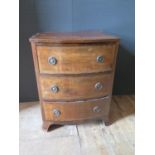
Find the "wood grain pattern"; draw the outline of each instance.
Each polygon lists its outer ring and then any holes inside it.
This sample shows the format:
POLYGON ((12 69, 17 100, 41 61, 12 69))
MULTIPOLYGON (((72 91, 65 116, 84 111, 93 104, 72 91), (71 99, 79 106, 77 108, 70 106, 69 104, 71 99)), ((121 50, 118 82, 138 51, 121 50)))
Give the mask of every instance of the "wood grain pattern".
POLYGON ((40 77, 41 91, 42 98, 45 100, 62 100, 60 101, 67 100, 67 101, 74 100, 80 100, 92 98, 97 98, 105 96, 109 94, 111 94, 112 84, 112 75, 110 74, 91 74, 93 75, 77 76, 42 76, 40 77), (59 90, 57 93, 53 93, 51 90, 52 86, 57 86, 59 90), (95 86, 98 82, 99 83, 102 85, 102 88, 98 90, 98 89, 95 88, 95 86))
POLYGON ((41 109, 42 117, 43 123, 44 121, 44 112, 42 107, 42 103, 41 92, 39 78, 39 66, 37 57, 37 53, 36 44, 33 42, 31 42, 32 53, 34 65, 35 73, 37 84, 38 92, 40 103, 41 109))
POLYGON ((91 44, 92 45, 70 46, 37 46, 37 50, 38 58, 40 73, 53 74, 71 74, 90 73, 94 73, 99 72, 108 71, 112 70, 112 68, 114 61, 115 48, 115 44, 109 44, 105 45, 103 44, 99 45, 91 44), (51 57, 55 57, 57 60, 57 64, 53 65, 49 64, 48 59, 51 57), (97 62, 97 57, 99 56, 103 56, 104 58, 104 62, 102 63, 97 62))
POLYGON ((96 117, 100 117, 100 118, 105 116, 108 115, 109 109, 109 105, 110 97, 105 97, 105 98, 89 100, 85 101, 67 102, 43 102, 43 107, 45 114, 45 120, 47 121, 51 121, 55 124, 57 124, 57 122, 61 123, 62 122, 72 121, 76 122, 77 121, 91 119, 96 117), (53 112, 54 109, 58 110, 61 112, 60 116, 55 116, 53 112), (95 112, 94 113, 93 108, 98 107, 100 111, 99 112, 95 112))
MULTIPOLYGON (((78 33, 45 33, 37 34, 33 36, 29 39, 31 43, 36 75, 38 89, 41 106, 42 115, 43 123, 43 128, 48 130, 50 124, 54 125, 55 124, 63 123, 63 120, 56 121, 52 120, 53 118, 52 116, 48 122, 46 118, 44 105, 48 105, 48 107, 55 106, 61 107, 65 113, 65 118, 72 120, 70 123, 76 123, 79 118, 78 122, 82 122, 88 118, 89 114, 85 113, 82 109, 88 110, 92 105, 96 105, 100 104, 103 97, 106 96, 110 96, 111 98, 115 67, 117 54, 119 42, 119 40, 117 37, 106 35, 102 33, 90 32, 80 32, 78 33), (52 56, 56 58, 57 62, 54 66, 48 63, 48 58, 52 56), (66 112, 69 108, 71 112, 71 107, 77 117, 70 117, 66 112), (57 85, 59 90, 58 93, 51 93, 51 86, 57 85), (95 84, 99 82, 103 85, 103 88, 99 90, 95 90, 95 84), (103 56, 104 58, 103 64, 96 61, 97 56, 103 56), (81 102, 85 103, 90 99, 92 104, 75 104, 73 103, 81 102), (92 100, 97 100, 100 102, 92 102, 92 100), (82 113, 82 117, 76 113, 82 113), (57 104, 59 103, 63 103, 66 102, 66 104, 57 104), (66 105, 70 104, 70 106, 66 105)), ((107 108, 101 112, 103 115, 95 116, 94 114, 90 114, 91 119, 103 119, 107 125, 110 103, 110 99, 105 104, 107 108)), ((69 122, 64 120, 64 124, 69 122)))
POLYGON ((53 43, 51 44, 59 43, 64 44, 81 43, 79 44, 87 43, 110 42, 116 42, 120 39, 117 37, 109 35, 99 32, 95 32, 89 31, 91 32, 54 32, 42 33, 38 33, 30 38, 30 42, 41 43, 53 43))

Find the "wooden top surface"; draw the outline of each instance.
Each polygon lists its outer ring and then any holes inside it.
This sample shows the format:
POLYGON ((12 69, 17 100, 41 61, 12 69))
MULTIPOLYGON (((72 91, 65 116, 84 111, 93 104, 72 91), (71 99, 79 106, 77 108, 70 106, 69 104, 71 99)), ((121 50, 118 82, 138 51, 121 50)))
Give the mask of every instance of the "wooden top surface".
POLYGON ((119 40, 119 38, 114 36, 112 36, 99 32, 58 32, 48 32, 44 33, 38 33, 30 38, 30 42, 38 42, 55 43, 90 43, 101 42, 114 41, 114 42, 119 40))

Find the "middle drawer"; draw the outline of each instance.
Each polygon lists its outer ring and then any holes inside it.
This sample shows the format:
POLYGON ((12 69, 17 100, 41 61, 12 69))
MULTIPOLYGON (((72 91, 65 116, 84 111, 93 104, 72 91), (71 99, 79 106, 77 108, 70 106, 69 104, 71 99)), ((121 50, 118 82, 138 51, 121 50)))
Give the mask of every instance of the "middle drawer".
POLYGON ((112 75, 110 74, 91 74, 93 75, 77 76, 50 76, 40 75, 40 80, 41 94, 43 99, 46 100, 71 100, 75 100, 88 99, 106 96, 107 95, 111 93, 112 85, 112 75))

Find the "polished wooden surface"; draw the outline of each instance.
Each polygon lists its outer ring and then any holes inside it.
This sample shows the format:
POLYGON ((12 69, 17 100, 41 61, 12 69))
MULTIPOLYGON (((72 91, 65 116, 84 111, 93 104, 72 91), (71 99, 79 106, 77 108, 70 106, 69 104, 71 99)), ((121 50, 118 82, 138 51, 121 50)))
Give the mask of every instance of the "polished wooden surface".
POLYGON ((93 75, 74 76, 40 76, 41 92, 42 98, 45 100, 80 100, 92 98, 97 98, 105 96, 111 93, 112 85, 112 75, 110 74, 91 74, 93 75), (51 88, 54 86, 57 86, 58 88, 58 92, 56 93, 52 92, 51 88), (96 86, 98 82, 99 83, 103 86, 102 87, 101 89, 98 89, 94 86, 96 86))
POLYGON ((41 130, 41 126, 42 120, 41 122, 40 107, 39 102, 26 102, 20 104, 19 121, 19 132, 20 136, 19 141, 20 142, 19 153, 21 155, 64 155, 64 151, 66 155, 135 155, 135 123, 134 108, 135 110, 134 101, 134 96, 113 96, 110 111, 110 121, 112 122, 110 126, 105 126, 104 121, 100 120, 101 121, 94 121, 73 125, 55 126, 55 129, 52 128, 52 132, 45 132, 41 130))
POLYGON ((75 122, 79 120, 85 120, 94 118, 99 116, 104 118, 103 114, 104 115, 107 115, 109 111, 109 103, 110 99, 109 97, 105 97, 107 98, 89 100, 85 101, 66 102, 43 102, 43 107, 45 114, 45 120, 54 122, 56 124, 58 120, 60 124, 60 122, 62 122, 73 121, 75 122), (58 116, 54 114, 54 110, 58 110, 60 113, 60 115, 58 116), (95 111, 95 107, 97 110, 99 111, 95 111))
MULTIPOLYGON (((59 124, 60 121, 65 123, 65 119, 70 117, 68 112, 67 114, 67 109, 73 110, 75 114, 84 112, 81 109, 89 109, 93 105, 97 105, 101 102, 93 102, 93 104, 76 104, 77 108, 74 108, 74 103, 81 102, 85 103, 89 99, 101 101, 104 96, 111 96, 112 92, 112 88, 114 76, 119 40, 117 37, 107 36, 102 33, 86 32, 78 33, 46 33, 38 34, 30 38, 32 49, 37 82, 38 89, 41 106, 43 124, 43 128, 47 130, 51 126, 49 125, 59 124), (63 110, 65 114, 65 118, 61 119, 58 121, 51 120, 55 118, 51 117, 47 122, 47 114, 44 106, 45 102, 52 103, 56 102, 53 104, 49 104, 48 108, 54 105, 58 107, 64 105, 63 110), (53 57, 57 60, 55 64, 49 64, 49 57, 53 57), (51 86, 53 89, 53 85, 60 90, 55 93, 51 90, 51 86), (102 89, 96 89, 95 86, 98 82, 102 85, 102 89), (98 62, 97 59, 98 56, 103 56, 103 62, 98 62), (67 104, 55 104, 61 102, 67 102, 71 102, 67 104), (71 104, 70 107, 66 105, 71 104), (80 109, 78 112, 78 108, 80 109)), ((105 104, 109 108, 105 108, 105 110, 101 111, 102 114, 98 117, 92 114, 91 118, 102 119, 107 125, 108 121, 108 116, 110 104, 110 100, 105 104)), ((81 119, 81 122, 88 118, 88 114, 86 113, 81 118, 80 115, 72 116, 71 120, 72 123, 76 123, 76 120, 81 119)))
POLYGON ((89 31, 91 32, 58 32, 60 33, 56 32, 40 33, 38 33, 30 38, 29 40, 32 42, 43 43, 75 43, 87 43, 104 42, 110 42, 108 41, 115 42, 116 42, 120 39, 117 37, 109 35, 99 32, 95 32, 89 31))
POLYGON ((74 74, 99 72, 108 71, 112 70, 112 68, 114 61, 115 48, 115 44, 109 44, 105 45, 103 44, 99 45, 95 45, 91 44, 92 45, 88 45, 63 46, 37 46, 37 51, 39 66, 40 73, 44 73, 49 74, 47 73, 54 74, 74 74), (52 57, 56 58, 57 62, 55 65, 51 64, 49 64, 48 60, 51 56, 52 57), (97 62, 97 57, 99 56, 103 56, 104 60, 104 62, 100 63, 101 62, 97 62))

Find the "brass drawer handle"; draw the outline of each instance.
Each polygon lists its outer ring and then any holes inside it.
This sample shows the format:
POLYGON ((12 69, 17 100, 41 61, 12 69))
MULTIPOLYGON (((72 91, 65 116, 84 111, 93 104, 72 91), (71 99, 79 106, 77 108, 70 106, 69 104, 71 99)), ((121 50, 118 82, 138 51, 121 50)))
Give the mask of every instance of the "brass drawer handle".
POLYGON ((99 106, 95 106, 93 109, 93 113, 94 112, 98 113, 101 112, 101 108, 99 106))
POLYGON ((51 88, 51 90, 53 93, 57 93, 59 90, 59 89, 57 85, 53 85, 51 88))
POLYGON ((98 81, 95 85, 95 87, 97 90, 101 90, 103 87, 103 85, 99 82, 98 81))
POLYGON ((57 65, 57 59, 54 57, 49 57, 48 60, 49 64, 55 65, 56 63, 57 65))
POLYGON ((96 59, 98 63, 103 63, 104 61, 104 57, 102 56, 97 56, 97 58, 96 59))
POLYGON ((52 111, 55 116, 58 117, 61 115, 61 111, 57 109, 53 109, 52 111))

